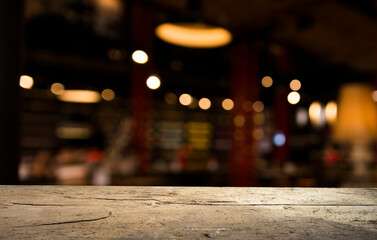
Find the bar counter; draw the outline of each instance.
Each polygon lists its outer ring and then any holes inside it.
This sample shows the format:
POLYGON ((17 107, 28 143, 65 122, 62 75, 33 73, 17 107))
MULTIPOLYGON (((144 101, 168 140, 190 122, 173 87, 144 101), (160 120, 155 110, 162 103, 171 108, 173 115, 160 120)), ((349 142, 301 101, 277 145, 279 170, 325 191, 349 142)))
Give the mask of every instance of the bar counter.
POLYGON ((116 186, 0 186, 0 239, 264 239, 377 239, 377 189, 341 188, 255 188, 211 187, 138 187, 116 186))

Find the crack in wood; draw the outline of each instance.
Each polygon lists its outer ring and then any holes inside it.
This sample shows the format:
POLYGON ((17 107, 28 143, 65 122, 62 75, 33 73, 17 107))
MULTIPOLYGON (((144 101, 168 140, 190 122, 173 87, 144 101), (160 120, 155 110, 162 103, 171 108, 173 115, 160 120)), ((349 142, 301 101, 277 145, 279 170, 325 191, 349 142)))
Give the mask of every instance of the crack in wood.
POLYGON ((17 205, 33 206, 55 206, 53 207, 60 206, 72 206, 70 205, 54 204, 47 204, 31 203, 24 203, 12 202, 12 204, 17 205))
POLYGON ((176 202, 164 201, 156 199, 150 198, 124 198, 120 199, 114 198, 94 198, 98 200, 121 201, 153 201, 159 203, 157 204, 172 205, 187 205, 210 206, 241 206, 239 207, 246 206, 287 206, 320 207, 330 207, 334 206, 337 207, 341 206, 346 207, 366 207, 377 206, 377 204, 292 204, 288 203, 286 204, 272 203, 268 204, 268 203, 238 204, 233 201, 220 201, 198 202, 176 202))
POLYGON ((112 212, 110 211, 107 216, 97 218, 89 219, 84 219, 68 221, 56 222, 49 223, 37 224, 28 225, 20 226, 16 226, 19 227, 29 227, 46 226, 56 225, 67 224, 79 223, 86 222, 90 222, 97 221, 109 218, 112 214, 112 212))

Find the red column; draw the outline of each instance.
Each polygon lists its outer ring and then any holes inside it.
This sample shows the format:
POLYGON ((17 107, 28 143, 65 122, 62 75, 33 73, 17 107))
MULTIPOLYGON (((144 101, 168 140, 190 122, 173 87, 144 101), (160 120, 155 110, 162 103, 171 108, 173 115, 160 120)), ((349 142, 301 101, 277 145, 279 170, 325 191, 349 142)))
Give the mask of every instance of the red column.
MULTIPOLYGON (((287 101, 288 89, 286 86, 279 86, 276 88, 275 99, 275 130, 283 133, 286 137, 286 141, 284 145, 279 147, 276 147, 275 152, 275 159, 281 164, 285 163, 289 157, 289 147, 288 149, 289 138, 288 134, 289 130, 289 126, 288 117, 289 117, 288 110, 289 110, 287 101)), ((286 48, 280 46, 277 55, 277 69, 279 74, 282 78, 287 77, 289 66, 289 61, 288 54, 286 48)))
POLYGON ((231 97, 234 102, 234 108, 231 113, 232 135, 232 146, 230 154, 229 175, 229 186, 256 186, 257 182, 256 159, 256 143, 253 138, 252 133, 254 128, 253 117, 253 112, 245 108, 245 103, 257 101, 259 84, 258 83, 257 66, 257 53, 245 43, 241 43, 233 48, 231 54, 231 97), (241 121, 238 123, 233 122, 236 118, 241 121), (244 120, 244 124, 241 123, 244 120))
POLYGON ((147 78, 151 72, 151 60, 153 53, 153 13, 151 9, 146 8, 142 5, 134 4, 132 7, 132 27, 131 36, 133 41, 133 45, 147 52, 149 59, 148 63, 142 65, 134 63, 132 66, 131 80, 132 80, 131 98, 133 122, 132 139, 132 145, 133 149, 140 159, 140 173, 147 173, 149 162, 148 134, 151 110, 151 94, 145 83, 147 78))

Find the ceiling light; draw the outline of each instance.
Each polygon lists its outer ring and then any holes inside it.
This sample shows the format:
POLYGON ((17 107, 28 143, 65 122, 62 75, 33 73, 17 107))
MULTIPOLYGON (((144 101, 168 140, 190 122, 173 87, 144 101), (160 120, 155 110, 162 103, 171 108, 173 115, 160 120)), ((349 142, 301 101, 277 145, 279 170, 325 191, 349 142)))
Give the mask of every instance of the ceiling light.
POLYGON ((185 23, 177 24, 169 23, 165 23, 158 26, 155 31, 156 34, 159 38, 168 43, 184 47, 197 48, 212 48, 221 47, 226 45, 231 42, 232 36, 230 32, 224 28, 212 26, 204 24, 198 23, 185 23))

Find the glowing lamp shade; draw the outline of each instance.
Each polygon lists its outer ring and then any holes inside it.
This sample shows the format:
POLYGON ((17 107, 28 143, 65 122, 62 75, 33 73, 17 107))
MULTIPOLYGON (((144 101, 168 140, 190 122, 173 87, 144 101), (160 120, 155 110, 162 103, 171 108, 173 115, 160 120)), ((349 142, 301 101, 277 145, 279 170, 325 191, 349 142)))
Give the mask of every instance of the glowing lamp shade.
POLYGON ((212 48, 221 47, 226 45, 231 42, 232 36, 230 32, 224 28, 216 27, 198 23, 183 23, 179 24, 165 23, 158 26, 155 31, 156 35, 162 40, 168 43, 184 47, 195 48, 212 48))
POLYGON ((101 96, 98 92, 89 90, 65 90, 63 94, 57 96, 60 101, 76 103, 96 103, 100 101, 101 100, 101 96))
POLYGON ((337 120, 334 129, 334 139, 341 141, 353 142, 357 141, 362 142, 368 142, 375 138, 377 134, 377 116, 376 107, 371 94, 372 90, 367 84, 351 83, 345 85, 340 89, 337 113, 337 120))
POLYGON ((329 101, 331 102, 328 102, 325 108, 325 114, 327 122, 332 125, 335 124, 337 117, 337 104, 333 101, 329 101))

